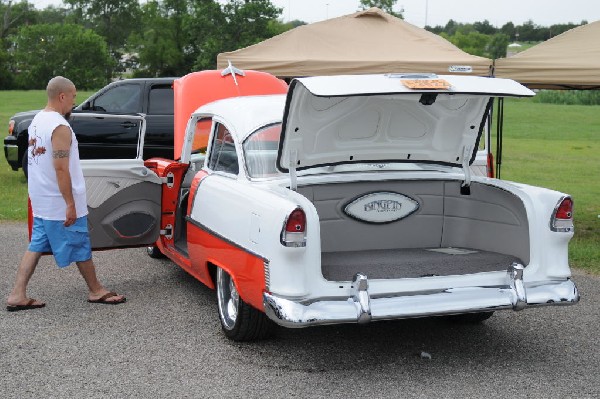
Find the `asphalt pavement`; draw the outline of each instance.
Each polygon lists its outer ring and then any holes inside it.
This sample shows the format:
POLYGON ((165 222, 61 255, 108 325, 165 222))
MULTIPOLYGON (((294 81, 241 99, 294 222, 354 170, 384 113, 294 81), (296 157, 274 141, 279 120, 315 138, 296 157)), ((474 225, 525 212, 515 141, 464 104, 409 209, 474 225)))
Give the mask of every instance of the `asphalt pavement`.
MULTIPOLYGON (((598 346, 600 319, 600 279, 577 271, 574 276, 583 300, 574 306, 498 312, 489 320, 479 325, 458 325, 439 319, 422 319, 371 323, 365 326, 351 325, 328 326, 303 329, 279 329, 270 341, 243 343, 229 342, 220 331, 215 294, 168 260, 156 260, 148 257, 143 249, 127 249, 94 253, 101 281, 109 288, 127 296, 127 303, 115 306, 88 303, 84 283, 75 266, 59 270, 51 257, 43 257, 30 285, 30 296, 46 301, 46 308, 12 313, 0 311, 0 398, 11 398, 319 398, 600 398, 600 353, 598 346)), ((11 287, 17 265, 28 243, 25 223, 1 223, 0 228, 0 291, 5 298, 11 287)))

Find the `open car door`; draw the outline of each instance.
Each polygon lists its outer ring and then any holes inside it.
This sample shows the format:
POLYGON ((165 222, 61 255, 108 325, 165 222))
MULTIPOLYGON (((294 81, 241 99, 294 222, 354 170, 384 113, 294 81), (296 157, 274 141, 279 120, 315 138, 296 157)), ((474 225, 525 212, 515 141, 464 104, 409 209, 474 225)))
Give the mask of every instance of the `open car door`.
MULTIPOLYGON (((160 232, 162 180, 156 173, 145 166, 143 158, 143 147, 145 128, 145 118, 140 115, 133 116, 109 115, 103 114, 103 118, 135 120, 138 124, 139 134, 137 157, 133 159, 98 159, 82 160, 81 163, 86 183, 86 189, 88 208, 88 224, 92 248, 97 249, 151 245, 158 239, 160 232)), ((95 117, 92 113, 84 117, 95 117)))

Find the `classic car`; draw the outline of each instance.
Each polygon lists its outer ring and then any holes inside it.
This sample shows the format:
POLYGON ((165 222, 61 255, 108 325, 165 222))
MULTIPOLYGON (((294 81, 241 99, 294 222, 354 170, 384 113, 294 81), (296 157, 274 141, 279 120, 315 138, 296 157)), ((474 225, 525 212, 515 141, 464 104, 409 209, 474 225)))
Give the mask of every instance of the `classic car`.
POLYGON ((194 89, 185 94, 187 77, 175 82, 175 110, 196 100, 199 108, 187 115, 187 127, 176 132, 176 159, 91 160, 83 161, 87 183, 92 243, 97 248, 155 244, 153 255, 164 254, 208 287, 215 289, 222 328, 228 338, 243 341, 267 337, 275 325, 294 328, 337 323, 366 323, 379 320, 448 315, 479 323, 503 308, 517 311, 531 307, 574 304, 580 299, 568 265, 568 243, 573 235, 573 200, 565 193, 471 174, 469 166, 475 156, 491 104, 496 97, 531 96, 535 93, 512 80, 478 77, 392 74, 298 78, 288 88, 272 75, 230 68, 222 74, 214 71, 193 75, 204 85, 216 85, 212 99, 194 100, 194 89))

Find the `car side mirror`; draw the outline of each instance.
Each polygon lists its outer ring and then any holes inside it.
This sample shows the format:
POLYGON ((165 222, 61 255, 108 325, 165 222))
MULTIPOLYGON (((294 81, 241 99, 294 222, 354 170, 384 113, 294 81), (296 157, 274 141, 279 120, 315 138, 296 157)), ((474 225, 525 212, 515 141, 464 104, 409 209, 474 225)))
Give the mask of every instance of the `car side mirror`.
POLYGON ((81 105, 81 110, 86 110, 84 111, 91 110, 91 106, 90 102, 86 102, 81 105))

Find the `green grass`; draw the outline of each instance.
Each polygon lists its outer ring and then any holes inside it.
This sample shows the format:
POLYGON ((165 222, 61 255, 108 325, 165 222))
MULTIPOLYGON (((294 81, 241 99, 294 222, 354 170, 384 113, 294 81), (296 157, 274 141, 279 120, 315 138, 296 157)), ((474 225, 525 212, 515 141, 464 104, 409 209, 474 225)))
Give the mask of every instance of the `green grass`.
MULTIPOLYGON (((9 167, 5 157, 3 149, 0 161, 0 221, 7 220, 25 220, 27 216, 27 188, 25 178, 21 170, 15 172, 9 167)), ((44 108, 46 101, 46 95, 44 90, 32 90, 30 91, 0 91, 0 126, 3 126, 0 136, 3 139, 8 133, 8 122, 11 116, 18 112, 44 108)), ((77 95, 77 100, 82 101, 88 98, 93 92, 86 91, 84 92, 79 91, 77 95)))
POLYGON ((600 106, 563 105, 535 103, 530 99, 511 99, 505 101, 505 111, 503 156, 501 174, 502 178, 557 190, 572 195, 575 209, 575 236, 570 245, 570 261, 572 266, 600 275, 600 172, 600 106))
POLYGON ((600 105, 600 90, 540 90, 533 99, 534 102, 555 104, 576 105, 600 105))
MULTIPOLYGON (((600 106, 557 105, 536 103, 528 99, 508 99, 505 103, 505 115, 502 178, 557 190, 572 195, 575 203, 575 220, 576 232, 570 246, 570 261, 572 266, 600 275, 600 178, 600 106)), ((0 193, 0 220, 25 220, 27 205, 26 185, 22 172, 13 172, 3 158, 0 162, 0 180, 2 185, 0 193)), ((0 92, 0 121, 8 122, 9 117, 17 111, 41 108, 46 100, 42 91, 0 92)), ((79 93, 79 100, 87 98, 92 93, 79 93)))

